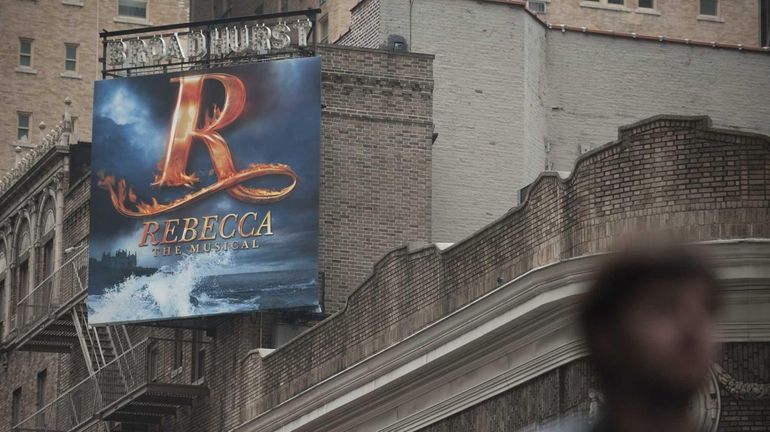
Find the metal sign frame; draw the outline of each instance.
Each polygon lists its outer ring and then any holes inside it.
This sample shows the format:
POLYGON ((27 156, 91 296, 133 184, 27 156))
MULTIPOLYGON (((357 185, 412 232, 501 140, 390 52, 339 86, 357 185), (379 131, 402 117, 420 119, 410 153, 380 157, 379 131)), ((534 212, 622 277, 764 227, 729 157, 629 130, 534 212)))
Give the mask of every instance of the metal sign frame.
MULTIPOLYGON (((320 9, 309 9, 305 10, 256 15, 157 26, 115 31, 100 31, 102 50, 100 59, 102 79, 187 71, 284 58, 315 56, 318 40, 317 29, 317 19, 320 9), (126 66, 110 63, 109 52, 111 44, 121 44, 125 47, 124 38, 130 42, 138 41, 146 52, 138 53, 144 56, 149 51, 146 41, 151 40, 166 49, 166 39, 179 44, 179 34, 183 37, 197 36, 205 42, 205 49, 200 49, 204 54, 191 59, 183 55, 173 60, 151 62, 147 61, 136 61, 126 66), (267 30, 267 51, 252 48, 253 39, 244 43, 249 46, 236 52, 225 48, 222 52, 214 53, 212 49, 212 34, 220 44, 223 37, 219 32, 233 30, 234 38, 242 38, 241 31, 245 31, 246 38, 255 29, 255 25, 267 30), (270 49, 271 30, 282 25, 290 30, 292 25, 297 34, 294 44, 290 36, 288 45, 270 49), (306 32, 304 42, 299 32, 306 32)), ((230 42, 230 35, 228 32, 224 43, 226 47, 230 42)))

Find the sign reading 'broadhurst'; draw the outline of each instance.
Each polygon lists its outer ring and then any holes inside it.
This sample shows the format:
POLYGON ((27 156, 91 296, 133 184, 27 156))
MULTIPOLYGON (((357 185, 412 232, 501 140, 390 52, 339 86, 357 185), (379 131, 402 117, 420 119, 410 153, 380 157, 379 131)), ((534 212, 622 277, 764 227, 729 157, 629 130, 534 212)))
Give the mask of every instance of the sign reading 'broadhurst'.
POLYGON ((173 75, 169 74, 99 81, 95 87, 92 162, 90 255, 88 308, 90 324, 171 319, 259 310, 320 307, 317 277, 320 122, 320 60, 313 57, 267 62, 173 75))

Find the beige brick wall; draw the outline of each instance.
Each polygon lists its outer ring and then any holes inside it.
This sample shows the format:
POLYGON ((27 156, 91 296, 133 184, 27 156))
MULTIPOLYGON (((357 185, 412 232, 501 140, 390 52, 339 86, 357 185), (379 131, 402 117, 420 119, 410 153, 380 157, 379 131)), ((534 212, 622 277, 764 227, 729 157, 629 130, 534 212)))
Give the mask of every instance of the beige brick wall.
POLYGON ((0 2, 0 15, 2 22, 0 29, 0 40, 5 41, 0 46, 0 75, 3 81, 0 92, 3 103, 0 113, 0 172, 9 168, 13 165, 16 143, 17 111, 32 112, 32 144, 39 142, 39 132, 37 125, 42 121, 51 128, 62 118, 64 97, 70 97, 73 102, 73 116, 77 116, 76 129, 79 139, 90 140, 91 130, 91 110, 94 81, 100 78, 98 60, 101 50, 98 34, 102 29, 114 30, 187 21, 189 16, 187 0, 148 0, 148 21, 143 24, 132 23, 118 18, 118 0, 100 1, 84 0, 83 6, 71 5, 77 1, 54 0, 45 2, 22 0, 0 2), (23 73, 16 70, 19 63, 19 38, 33 38, 33 73, 23 73), (64 71, 65 43, 78 44, 78 62, 75 77, 61 76, 64 71))
POLYGON ((624 5, 608 5, 605 0, 594 1, 572 0, 550 0, 547 4, 547 12, 539 16, 550 23, 583 26, 594 29, 621 31, 695 40, 740 44, 748 46, 759 46, 759 0, 719 0, 718 16, 713 18, 699 16, 699 0, 684 0, 678 1, 654 0, 654 9, 638 8, 639 0, 626 0, 624 5))

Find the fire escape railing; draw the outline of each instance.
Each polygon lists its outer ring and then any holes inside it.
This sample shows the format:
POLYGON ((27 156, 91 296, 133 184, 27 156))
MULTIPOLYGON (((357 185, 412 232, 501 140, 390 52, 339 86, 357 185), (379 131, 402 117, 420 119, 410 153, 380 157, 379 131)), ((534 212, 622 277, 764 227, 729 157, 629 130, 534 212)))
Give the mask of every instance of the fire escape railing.
POLYGON ((189 354, 192 342, 157 338, 147 338, 130 348, 102 367, 93 374, 65 392, 39 410, 12 427, 12 432, 55 431, 68 431, 83 430, 102 419, 103 415, 123 402, 127 402, 148 384, 154 383, 180 385, 193 385, 194 375, 183 366, 176 368, 170 367, 177 360, 176 351, 183 348, 189 354))
POLYGON ((18 335, 22 335, 28 330, 46 319, 63 307, 71 304, 73 300, 85 295, 87 289, 88 265, 88 248, 82 248, 57 269, 35 286, 33 290, 19 301, 16 305, 13 320, 14 328, 18 335))

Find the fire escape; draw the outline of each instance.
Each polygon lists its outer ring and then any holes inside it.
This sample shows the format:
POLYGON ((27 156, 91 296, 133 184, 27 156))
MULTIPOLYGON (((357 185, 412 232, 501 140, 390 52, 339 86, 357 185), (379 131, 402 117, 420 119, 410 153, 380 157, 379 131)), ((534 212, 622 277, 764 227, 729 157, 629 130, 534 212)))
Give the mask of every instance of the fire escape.
POLYGON ((8 348, 15 350, 60 353, 81 349, 89 375, 32 415, 13 427, 13 432, 52 431, 144 431, 149 425, 160 424, 164 416, 174 415, 180 406, 190 406, 196 398, 208 395, 208 387, 195 381, 195 376, 190 369, 182 366, 180 360, 185 354, 193 356, 192 342, 188 341, 148 338, 133 344, 125 326, 88 326, 86 305, 88 252, 84 247, 17 304, 15 319, 15 337, 8 348))
MULTIPOLYGON (((87 376, 39 410, 12 427, 13 432, 144 431, 151 425, 160 423, 163 417, 175 414, 179 406, 191 405, 194 399, 208 394, 208 388, 195 380, 197 375, 182 367, 180 359, 185 355, 192 356, 193 350, 191 344, 185 341, 148 338, 133 344, 125 326, 89 326, 87 322, 88 250, 84 247, 70 252, 71 256, 58 268, 43 280, 27 295, 13 306, 10 335, 0 349, 6 352, 25 351, 56 353, 73 353, 81 350, 87 371, 87 376)), ((61 136, 54 138, 58 145, 61 136)), ((66 127, 56 129, 66 131, 66 127)))

